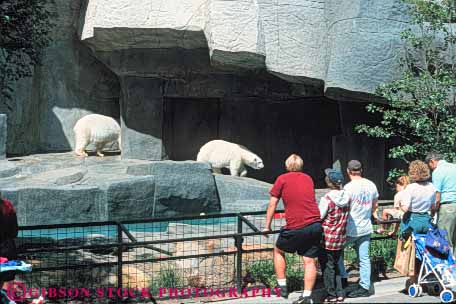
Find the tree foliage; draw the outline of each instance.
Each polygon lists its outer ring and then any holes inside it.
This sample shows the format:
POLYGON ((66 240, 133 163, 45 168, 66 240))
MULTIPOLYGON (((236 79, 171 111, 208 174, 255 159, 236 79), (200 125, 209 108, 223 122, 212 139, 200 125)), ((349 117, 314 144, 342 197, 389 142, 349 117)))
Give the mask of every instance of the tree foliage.
POLYGON ((48 8, 49 0, 0 0, 0 98, 5 98, 11 100, 12 84, 22 78, 27 77, 32 75, 34 66, 40 63, 42 50, 49 44, 50 40, 49 35, 52 25, 52 15, 48 8))
MULTIPOLYGON (((375 125, 362 124, 356 127, 357 131, 371 137, 387 139, 399 139, 400 144, 393 146, 389 151, 389 157, 408 163, 415 159, 423 159, 429 151, 436 151, 442 153, 451 161, 456 161, 456 23, 456 0, 402 0, 408 4, 411 18, 411 26, 401 33, 401 38, 404 43, 404 52, 400 62, 402 74, 398 79, 377 88, 376 94, 386 99, 386 104, 368 104, 367 109, 368 113, 381 116, 381 122, 375 125)), ((390 178, 399 173, 397 169, 390 172, 390 178)))

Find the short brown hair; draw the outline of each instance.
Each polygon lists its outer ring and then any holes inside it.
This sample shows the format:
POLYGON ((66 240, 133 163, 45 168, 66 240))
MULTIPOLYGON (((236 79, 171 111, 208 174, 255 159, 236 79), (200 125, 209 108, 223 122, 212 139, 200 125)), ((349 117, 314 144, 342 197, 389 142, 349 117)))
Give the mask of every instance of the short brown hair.
POLYGON ((396 183, 396 184, 404 187, 408 185, 409 183, 410 185, 410 180, 408 176, 404 175, 405 176, 401 176, 397 178, 396 183))
POLYGON ((303 167, 303 162, 302 158, 298 155, 297 154, 293 154, 289 156, 285 162, 285 166, 287 171, 291 172, 295 172, 302 171, 303 167))
POLYGON ((430 170, 427 164, 420 160, 415 160, 410 163, 409 168, 409 172, 408 172, 410 179, 414 182, 423 182, 429 180, 431 176, 430 171, 430 170))

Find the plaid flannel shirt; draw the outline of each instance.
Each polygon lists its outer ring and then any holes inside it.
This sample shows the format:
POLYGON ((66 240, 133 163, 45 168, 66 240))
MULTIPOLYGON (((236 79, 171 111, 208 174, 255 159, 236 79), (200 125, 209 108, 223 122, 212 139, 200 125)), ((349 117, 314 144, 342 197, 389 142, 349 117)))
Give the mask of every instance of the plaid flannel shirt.
POLYGON ((331 198, 326 194, 325 199, 329 201, 327 213, 322 223, 322 227, 324 232, 325 250, 343 250, 346 239, 346 228, 349 212, 349 205, 342 207, 337 206, 331 198))

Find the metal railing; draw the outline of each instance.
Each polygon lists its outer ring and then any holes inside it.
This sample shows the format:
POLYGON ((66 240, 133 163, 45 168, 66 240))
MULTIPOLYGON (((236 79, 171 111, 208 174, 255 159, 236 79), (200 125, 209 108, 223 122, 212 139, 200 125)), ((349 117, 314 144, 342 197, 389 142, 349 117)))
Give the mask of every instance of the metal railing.
MULTIPOLYGON (((179 290, 190 288, 202 290, 235 287, 239 290, 246 287, 246 273, 251 265, 260 261, 268 261, 272 263, 272 253, 275 237, 266 237, 262 231, 265 223, 265 211, 255 212, 188 216, 117 222, 116 221, 32 226, 21 226, 17 245, 20 258, 34 264, 32 273, 18 275, 17 280, 29 288, 67 288, 62 298, 66 299, 75 298, 74 294, 68 295, 68 289, 87 289, 90 296, 106 297, 111 299, 128 298, 123 292, 129 289, 147 290, 155 298, 170 298, 174 289, 179 290), (114 294, 111 298, 109 289, 114 294)), ((276 235, 284 222, 284 218, 276 218, 273 222, 271 234, 276 235)), ((386 240, 386 236, 372 237, 373 241, 386 240)), ((255 281, 252 286, 258 286, 262 282, 255 281)), ((143 297, 137 301, 147 301, 143 297)))

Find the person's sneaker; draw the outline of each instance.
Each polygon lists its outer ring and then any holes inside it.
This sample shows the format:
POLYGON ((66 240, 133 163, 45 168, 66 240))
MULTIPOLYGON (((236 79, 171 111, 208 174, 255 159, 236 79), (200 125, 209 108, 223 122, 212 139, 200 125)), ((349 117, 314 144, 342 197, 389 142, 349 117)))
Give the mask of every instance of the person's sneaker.
POLYGON ((314 303, 311 297, 312 296, 305 296, 307 297, 300 296, 298 299, 293 302, 293 304, 312 304, 314 303))
POLYGON ((370 295, 374 295, 375 293, 375 288, 373 283, 372 283, 369 290, 370 295))
POLYGON ((289 293, 286 286, 282 286, 278 285, 276 288, 280 288, 280 296, 283 298, 287 299, 289 295, 289 293))
POLYGON ((367 297, 369 297, 371 294, 372 293, 368 290, 360 286, 358 286, 358 288, 354 290, 347 294, 347 297, 350 298, 367 297))
POLYGON ((355 290, 356 290, 360 287, 358 283, 356 283, 348 284, 348 283, 347 281, 347 286, 344 288, 345 294, 347 294, 355 290))

